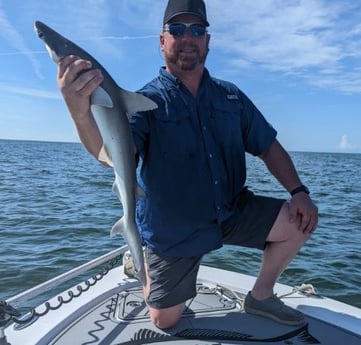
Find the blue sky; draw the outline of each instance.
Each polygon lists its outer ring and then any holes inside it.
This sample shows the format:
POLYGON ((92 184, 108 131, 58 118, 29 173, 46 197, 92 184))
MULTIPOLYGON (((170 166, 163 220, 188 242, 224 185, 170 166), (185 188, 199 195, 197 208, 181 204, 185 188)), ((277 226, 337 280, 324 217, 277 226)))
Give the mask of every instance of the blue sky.
MULTIPOLYGON (((361 2, 352 0, 207 0, 211 39, 207 66, 213 76, 234 82, 250 97, 277 131, 279 140, 290 151, 350 152, 361 153, 361 2)), ((159 67, 164 65, 158 42, 166 0, 60 0, 55 2, 39 0, 25 1, 0 0, 0 138, 60 141, 79 141, 78 137, 56 84, 56 66, 50 59, 43 44, 34 33, 33 24, 34 20, 41 20, 92 54, 110 73, 122 88, 136 90, 157 75, 159 67)))

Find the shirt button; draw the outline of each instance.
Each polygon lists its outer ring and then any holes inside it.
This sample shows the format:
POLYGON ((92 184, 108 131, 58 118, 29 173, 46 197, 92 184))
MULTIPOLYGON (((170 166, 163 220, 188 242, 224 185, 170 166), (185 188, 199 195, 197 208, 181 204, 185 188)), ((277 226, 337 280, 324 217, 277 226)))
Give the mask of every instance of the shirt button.
POLYGON ((213 155, 211 154, 209 154, 209 158, 213 158, 213 155))
POLYGON ((203 130, 206 131, 207 129, 207 128, 204 124, 203 126, 203 130))
POLYGON ((214 183, 216 185, 218 185, 218 180, 215 180, 214 183))
POLYGON ((221 209, 221 207, 219 206, 217 206, 217 210, 220 211, 221 209))

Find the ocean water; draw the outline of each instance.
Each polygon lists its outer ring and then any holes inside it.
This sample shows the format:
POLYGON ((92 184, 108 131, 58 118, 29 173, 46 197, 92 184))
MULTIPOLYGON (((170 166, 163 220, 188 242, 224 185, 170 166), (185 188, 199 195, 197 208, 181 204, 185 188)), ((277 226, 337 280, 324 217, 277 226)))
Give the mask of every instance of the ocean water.
MULTIPOLYGON (((6 299, 53 277, 121 246, 125 243, 120 236, 111 239, 108 234, 112 226, 121 214, 120 203, 112 192, 113 172, 111 168, 105 168, 89 155, 80 144, 0 140, 0 300, 6 299)), ((308 283, 313 284, 321 294, 361 308, 361 154, 321 153, 292 152, 291 155, 303 181, 311 188, 313 198, 319 208, 320 218, 318 229, 285 271, 279 281, 292 286, 308 283)), ((256 276, 260 263, 260 251, 227 246, 204 257, 204 264, 228 269, 256 276)), ((248 175, 247 184, 254 192, 288 198, 288 194, 283 190, 258 159, 248 156, 248 175)), ((44 298, 52 296, 54 292, 50 291, 44 298)))

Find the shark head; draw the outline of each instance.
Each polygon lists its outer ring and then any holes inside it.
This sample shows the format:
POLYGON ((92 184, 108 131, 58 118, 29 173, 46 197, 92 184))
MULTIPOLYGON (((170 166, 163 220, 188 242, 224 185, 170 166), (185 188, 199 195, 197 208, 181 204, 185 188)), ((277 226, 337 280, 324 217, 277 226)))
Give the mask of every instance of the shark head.
MULTIPOLYGON (((52 60, 57 63, 66 56, 71 55, 77 56, 78 58, 88 60, 91 64, 91 68, 97 68, 102 72, 104 79, 101 85, 93 93, 91 97, 91 105, 109 108, 113 108, 116 101, 117 102, 122 104, 121 108, 128 114, 141 111, 145 111, 157 108, 157 104, 145 96, 133 92, 129 92, 120 88, 109 74, 96 59, 84 50, 45 24, 39 21, 35 21, 34 28, 37 35, 45 44, 47 50, 52 60)), ((79 75, 88 71, 88 69, 80 71, 79 75)))
POLYGON ((39 21, 34 22, 34 28, 36 33, 40 39, 44 41, 47 50, 52 60, 56 63, 64 57, 71 54, 76 53, 76 49, 73 48, 74 44, 46 25, 39 21))

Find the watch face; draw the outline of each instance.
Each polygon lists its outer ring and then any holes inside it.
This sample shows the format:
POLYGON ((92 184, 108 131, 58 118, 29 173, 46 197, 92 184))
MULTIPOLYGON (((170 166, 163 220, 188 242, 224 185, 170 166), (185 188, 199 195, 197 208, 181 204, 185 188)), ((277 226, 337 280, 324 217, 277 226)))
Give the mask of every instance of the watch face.
POLYGON ((302 185, 301 187, 300 185, 300 193, 302 191, 308 194, 310 193, 308 188, 306 186, 302 185))

